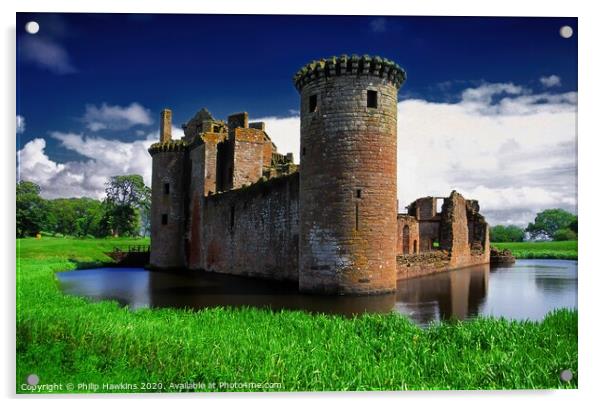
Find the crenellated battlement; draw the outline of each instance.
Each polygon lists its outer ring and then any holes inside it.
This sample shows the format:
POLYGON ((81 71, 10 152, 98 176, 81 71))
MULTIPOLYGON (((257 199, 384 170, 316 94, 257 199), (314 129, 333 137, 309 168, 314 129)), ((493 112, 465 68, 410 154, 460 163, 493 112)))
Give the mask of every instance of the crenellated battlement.
POLYGON ((148 150, 151 156, 158 153, 163 152, 178 152, 185 151, 188 145, 185 140, 170 140, 165 142, 161 142, 155 143, 150 146, 148 150))
POLYGON ((346 55, 342 55, 338 57, 334 56, 326 59, 315 60, 302 67, 293 78, 294 85, 299 92, 307 83, 319 78, 347 75, 372 75, 388 79, 398 88, 404 83, 407 77, 405 70, 393 61, 377 56, 363 55, 361 57, 355 54, 350 57, 346 55))

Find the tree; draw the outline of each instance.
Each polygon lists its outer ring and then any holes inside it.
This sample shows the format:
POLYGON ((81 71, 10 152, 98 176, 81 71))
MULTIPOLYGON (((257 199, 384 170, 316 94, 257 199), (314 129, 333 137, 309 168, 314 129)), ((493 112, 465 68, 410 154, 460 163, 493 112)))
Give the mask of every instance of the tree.
POLYGON ((109 225, 113 236, 126 235, 134 236, 140 234, 140 213, 150 206, 150 188, 145 186, 142 176, 138 175, 122 175, 112 177, 106 185, 106 198, 104 202, 106 219, 103 222, 109 225))
POLYGON ((40 187, 35 183, 27 181, 20 181, 16 186, 16 229, 17 237, 33 236, 40 232, 46 227, 47 218, 47 203, 40 195, 40 187))
POLYGON ((490 228, 490 240, 493 242, 520 242, 524 240, 525 235, 525 231, 521 228, 517 226, 513 225, 503 226, 505 225, 498 225, 490 228))
POLYGON ((537 214, 535 220, 527 226, 526 231, 529 232, 532 238, 539 239, 543 238, 548 239, 553 238, 556 232, 561 229, 568 229, 570 224, 578 218, 575 215, 563 209, 547 209, 537 214))
POLYGON ((85 197, 83 198, 61 198, 49 201, 49 217, 52 221, 53 226, 49 231, 66 235, 79 236, 79 237, 91 235, 97 237, 106 236, 106 233, 100 230, 100 221, 103 216, 104 209, 101 201, 85 197))
POLYGON ((553 239, 556 241, 564 241, 575 240, 577 239, 577 235, 574 231, 569 228, 558 229, 554 234, 553 239))

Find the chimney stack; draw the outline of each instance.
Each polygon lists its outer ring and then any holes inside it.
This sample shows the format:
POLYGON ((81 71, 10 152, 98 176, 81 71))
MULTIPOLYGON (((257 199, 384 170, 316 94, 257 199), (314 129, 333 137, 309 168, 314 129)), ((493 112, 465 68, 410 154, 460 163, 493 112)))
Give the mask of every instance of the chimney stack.
POLYGON ((172 111, 169 109, 165 109, 161 111, 160 128, 160 142, 163 143, 171 141, 172 116, 172 111))

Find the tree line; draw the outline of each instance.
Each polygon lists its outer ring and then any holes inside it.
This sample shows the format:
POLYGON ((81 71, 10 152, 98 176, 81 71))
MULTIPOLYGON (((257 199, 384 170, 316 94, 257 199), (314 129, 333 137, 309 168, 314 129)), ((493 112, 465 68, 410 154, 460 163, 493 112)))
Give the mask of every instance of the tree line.
POLYGON ((111 177, 106 184, 105 197, 101 200, 89 198, 63 198, 47 200, 40 196, 40 187, 35 183, 23 180, 16 184, 16 233, 19 238, 33 236, 43 233, 55 236, 96 237, 119 236, 133 236, 146 235, 150 227, 150 189, 144 185, 143 178, 139 175, 122 175, 111 177))
POLYGON ((563 209, 547 209, 536 214, 536 218, 525 228, 513 225, 504 226, 500 225, 495 226, 490 229, 490 240, 493 242, 521 242, 527 239, 532 240, 554 240, 558 241, 577 240, 578 236, 578 217, 575 215, 563 209))

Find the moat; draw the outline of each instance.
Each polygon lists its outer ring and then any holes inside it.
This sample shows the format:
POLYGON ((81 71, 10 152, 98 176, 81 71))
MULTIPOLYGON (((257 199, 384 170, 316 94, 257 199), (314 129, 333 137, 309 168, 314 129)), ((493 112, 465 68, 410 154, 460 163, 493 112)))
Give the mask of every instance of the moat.
POLYGON ((514 265, 503 267, 484 265, 400 281, 395 294, 362 297, 346 296, 340 297, 298 294, 296 285, 213 273, 188 272, 176 273, 152 272, 139 268, 103 268, 56 273, 63 292, 96 300, 109 299, 134 309, 149 307, 201 308, 220 306, 248 306, 268 308, 301 310, 350 316, 366 312, 386 313, 392 310, 408 316, 419 324, 451 319, 469 319, 481 315, 521 319, 540 320, 550 311, 556 308, 577 308, 577 261, 559 260, 518 260, 514 265))

